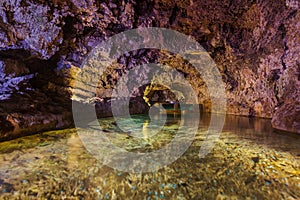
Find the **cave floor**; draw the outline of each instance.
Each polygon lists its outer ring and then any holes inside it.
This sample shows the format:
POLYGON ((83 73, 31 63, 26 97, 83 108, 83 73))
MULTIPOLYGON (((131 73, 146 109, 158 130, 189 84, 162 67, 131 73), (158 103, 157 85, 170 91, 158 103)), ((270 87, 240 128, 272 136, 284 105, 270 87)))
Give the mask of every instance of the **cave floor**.
MULTIPOLYGON (((300 135, 277 133, 272 130, 269 119, 251 119, 244 117, 227 116, 224 128, 212 151, 203 158, 198 158, 199 150, 205 139, 205 132, 209 123, 209 116, 203 116, 201 120, 198 132, 186 152, 176 161, 156 171, 138 174, 123 172, 110 168, 99 161, 87 151, 75 129, 70 129, 47 132, 10 141, 0 143, 0 199, 250 199, 300 199, 300 135)), ((179 128, 178 119, 175 117, 167 123, 166 128, 148 140, 141 138, 137 140, 132 139, 129 134, 120 133, 112 118, 106 118, 100 119, 103 129, 114 145, 122 145, 126 150, 134 152, 147 152, 158 149, 172 140, 174 132, 179 128)), ((135 120, 141 126, 145 125, 145 116, 135 116, 135 120)), ((128 127, 135 127, 128 123, 128 127)))

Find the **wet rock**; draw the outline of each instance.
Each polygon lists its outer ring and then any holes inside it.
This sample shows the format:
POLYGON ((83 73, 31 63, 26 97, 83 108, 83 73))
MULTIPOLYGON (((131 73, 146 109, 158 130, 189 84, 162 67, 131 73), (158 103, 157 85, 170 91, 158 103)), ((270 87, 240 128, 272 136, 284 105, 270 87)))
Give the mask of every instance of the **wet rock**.
POLYGON ((27 96, 18 95, 14 94, 10 99, 4 100, 3 99, 0 105, 0 110, 4 111, 1 113, 0 120, 1 125, 0 138, 1 141, 27 135, 33 134, 42 131, 60 129, 72 126, 73 122, 71 110, 71 102, 66 101, 62 99, 56 99, 55 101, 51 98, 40 92, 33 92, 31 91, 27 93, 27 96), (30 112, 28 112, 28 108, 30 108, 30 112))
POLYGON ((12 184, 5 182, 0 182, 0 187, 1 193, 10 193, 15 190, 14 189, 14 188, 12 184))
POLYGON ((255 181, 256 177, 257 176, 252 176, 248 177, 245 181, 245 185, 249 185, 248 184, 255 181))
POLYGON ((252 159, 254 163, 258 163, 259 161, 259 157, 254 157, 250 158, 252 159))
POLYGON ((272 120, 272 124, 274 128, 279 130, 286 131, 295 132, 300 134, 300 102, 293 102, 287 101, 277 109, 272 120))
POLYGON ((266 180, 265 178, 265 184, 268 186, 270 186, 271 182, 270 180, 266 180))

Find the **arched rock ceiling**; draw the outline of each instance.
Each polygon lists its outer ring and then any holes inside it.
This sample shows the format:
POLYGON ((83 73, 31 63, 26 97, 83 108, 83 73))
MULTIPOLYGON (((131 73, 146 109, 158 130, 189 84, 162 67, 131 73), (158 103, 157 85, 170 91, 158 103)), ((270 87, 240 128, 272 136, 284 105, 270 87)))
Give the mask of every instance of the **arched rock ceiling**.
MULTIPOLYGON (((45 127, 51 129, 70 125, 70 106, 56 106, 69 101, 74 74, 88 53, 102 40, 120 32, 134 28, 151 26, 169 28, 194 37, 210 54, 216 63, 222 75, 226 85, 227 103, 227 111, 232 114, 273 118, 273 126, 278 129, 296 132, 300 132, 300 109, 299 105, 300 97, 300 5, 284 0, 246 1, 242 0, 232 1, 176 0, 116 1, 112 0, 96 1, 72 0, 68 1, 48 0, 30 0, 26 1, 18 0, 2 0, 0 4, 0 47, 1 75, 0 84, 4 86, 0 93, 1 98, 11 98, 1 102, 0 109, 2 114, 0 123, 9 130, 17 131, 22 130, 22 126, 14 123, 21 120, 25 130, 35 120, 38 127, 45 127), (16 83, 23 85, 17 89, 10 80, 15 77, 16 83), (16 99, 22 99, 22 106, 15 106, 16 99), (34 107, 32 114, 28 114, 28 108, 34 107)), ((155 53, 141 51, 134 54, 129 54, 117 62, 129 69, 135 64, 140 64, 132 62, 138 57, 142 59, 141 63, 152 62, 159 60, 164 64, 163 57, 159 58, 155 53)), ((186 65, 177 64, 177 61, 172 63, 175 67, 188 75, 196 88, 200 99, 207 98, 201 79, 195 78, 189 69, 183 69, 186 65)), ((1 135, 6 135, 10 132, 4 131, 1 135)), ((111 75, 117 76, 118 72, 111 75)))

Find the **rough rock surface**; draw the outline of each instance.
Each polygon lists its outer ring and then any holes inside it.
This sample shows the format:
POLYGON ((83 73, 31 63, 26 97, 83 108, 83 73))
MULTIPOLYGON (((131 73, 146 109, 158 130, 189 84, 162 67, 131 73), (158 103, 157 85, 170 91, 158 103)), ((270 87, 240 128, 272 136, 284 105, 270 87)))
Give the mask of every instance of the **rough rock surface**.
POLYGON ((1 127, 0 132, 0 141, 8 139, 11 139, 22 136, 43 131, 50 130, 60 129, 64 128, 69 127, 73 124, 72 115, 70 111, 71 106, 70 103, 65 101, 64 98, 47 95, 39 91, 31 91, 25 94, 13 94, 9 100, 2 100, 0 106, 1 115, 0 116, 0 123, 1 127))
MULTIPOLYGON (((226 86, 227 98, 227 112, 231 114, 273 118, 273 126, 278 129, 299 132, 300 70, 300 4, 297 0, 261 1, 246 1, 238 0, 234 2, 228 0, 200 1, 192 0, 178 1, 151 0, 143 1, 121 1, 105 0, 101 1, 83 0, 62 1, 54 0, 46 1, 40 0, 16 1, 4 0, 0 2, 0 101, 1 115, 0 119, 1 127, 0 138, 7 138, 17 126, 20 134, 31 132, 19 124, 23 121, 27 128, 32 126, 30 122, 40 124, 32 132, 48 129, 58 128, 72 124, 70 100, 72 88, 72 83, 76 69, 80 67, 87 54, 102 40, 122 31, 134 28, 152 26, 169 28, 194 37, 209 53, 216 63, 221 73, 226 86), (17 116, 21 120, 12 120, 12 116, 17 116), (39 98, 47 99, 47 101, 38 102, 39 98), (70 105, 57 107, 58 103, 70 105), (31 105, 39 108, 35 110, 31 109, 31 105), (22 111, 16 108, 23 106, 22 111), (47 120, 54 124, 50 126, 47 120), (45 103, 48 108, 44 109, 45 103)), ((119 78, 129 70, 140 64, 152 62, 164 62, 176 64, 171 61, 163 61, 158 52, 140 50, 134 52, 130 52, 119 59, 111 73, 104 77, 100 86, 98 95, 102 98, 110 98, 111 90, 119 78)), ((205 86, 202 80, 198 78, 196 90, 199 100, 207 110, 211 109, 205 86)), ((188 79, 194 81, 197 76, 184 65, 177 66, 188 79)), ((141 97, 146 87, 142 87, 136 95, 138 101, 141 97)), ((137 74, 137 79, 143 78, 143 74, 137 74)))

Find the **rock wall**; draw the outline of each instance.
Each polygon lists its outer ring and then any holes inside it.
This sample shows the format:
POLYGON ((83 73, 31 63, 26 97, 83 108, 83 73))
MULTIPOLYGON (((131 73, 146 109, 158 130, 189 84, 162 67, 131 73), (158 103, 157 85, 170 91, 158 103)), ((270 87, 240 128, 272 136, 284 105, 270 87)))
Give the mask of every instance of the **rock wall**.
MULTIPOLYGON (((71 102, 70 101, 73 79, 87 54, 102 40, 120 32, 134 28, 151 26, 169 28, 194 37, 209 53, 216 63, 221 73, 226 86, 227 98, 227 111, 231 114, 272 118, 273 126, 278 129, 300 133, 300 92, 299 88, 300 80, 300 2, 296 0, 262 1, 225 0, 221 1, 215 0, 211 1, 191 0, 180 1, 154 0, 141 1, 127 0, 118 1, 110 0, 97 1, 89 0, 74 0, 66 1, 51 0, 47 1, 39 0, 1 0, 0 5, 0 108, 1 112, 0 119, 1 128, 0 138, 11 138, 39 131, 72 126, 71 102)), ((113 70, 103 78, 102 83, 99 87, 99 97, 109 98, 114 85, 121 76, 137 65, 151 62, 167 62, 172 64, 172 60, 165 61, 159 52, 141 50, 129 53, 119 58, 113 70)), ((200 100, 208 111, 210 106, 205 84, 200 78, 184 64, 175 67, 192 80, 197 80, 194 85, 200 100)), ((135 95, 139 100, 142 95, 144 87, 135 95)), ((143 78, 142 74, 137 74, 137 78, 143 78)))

